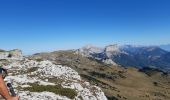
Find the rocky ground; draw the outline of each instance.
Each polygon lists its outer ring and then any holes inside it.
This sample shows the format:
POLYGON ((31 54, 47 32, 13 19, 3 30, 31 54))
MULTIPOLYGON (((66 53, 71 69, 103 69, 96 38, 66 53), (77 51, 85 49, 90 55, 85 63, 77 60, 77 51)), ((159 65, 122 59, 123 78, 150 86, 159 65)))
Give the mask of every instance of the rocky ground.
POLYGON ((81 79, 80 75, 74 70, 69 67, 60 65, 56 65, 49 61, 38 61, 30 60, 26 58, 21 59, 23 60, 18 60, 6 59, 7 62, 5 67, 4 65, 3 67, 8 69, 9 74, 5 79, 6 82, 12 82, 16 92, 17 92, 21 99, 22 100, 107 100, 106 97, 100 88, 96 86, 92 85, 88 82, 81 79))

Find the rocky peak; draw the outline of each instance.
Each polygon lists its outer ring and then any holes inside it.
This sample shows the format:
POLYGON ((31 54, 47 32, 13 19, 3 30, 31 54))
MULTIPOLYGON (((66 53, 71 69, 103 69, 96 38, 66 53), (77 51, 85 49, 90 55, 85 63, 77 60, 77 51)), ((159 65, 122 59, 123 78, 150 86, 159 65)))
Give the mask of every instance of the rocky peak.
POLYGON ((98 53, 104 52, 103 51, 103 49, 101 48, 90 45, 87 45, 79 49, 78 50, 77 52, 82 55, 87 56, 91 56, 91 54, 98 53))
POLYGON ((90 45, 86 45, 86 46, 82 48, 82 49, 86 50, 97 53, 102 52, 103 49, 95 46, 90 45))
POLYGON ((110 45, 106 46, 104 52, 108 58, 112 58, 112 56, 117 55, 119 55, 121 52, 120 47, 116 44, 112 45, 110 45))
POLYGON ((10 53, 12 57, 18 58, 22 57, 22 51, 18 49, 13 49, 15 50, 11 50, 10 53))
POLYGON ((116 44, 112 45, 109 45, 105 47, 105 52, 120 52, 119 46, 116 44))

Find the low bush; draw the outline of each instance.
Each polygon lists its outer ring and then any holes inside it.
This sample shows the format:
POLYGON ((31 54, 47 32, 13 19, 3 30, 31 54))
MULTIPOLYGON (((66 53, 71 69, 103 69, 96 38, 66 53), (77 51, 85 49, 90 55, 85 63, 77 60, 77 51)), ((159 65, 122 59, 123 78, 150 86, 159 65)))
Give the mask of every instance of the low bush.
POLYGON ((114 96, 107 96, 107 99, 110 100, 120 100, 114 96))
POLYGON ((51 85, 47 85, 47 86, 35 84, 31 84, 32 87, 27 87, 23 89, 26 90, 27 90, 31 92, 41 92, 45 91, 52 92, 59 95, 65 96, 71 99, 72 99, 76 98, 74 97, 77 96, 77 92, 75 90, 67 88, 64 88, 60 85, 54 85, 56 86, 51 85))
POLYGON ((153 82, 154 86, 158 86, 158 82, 153 82))
POLYGON ((110 75, 105 74, 107 73, 101 73, 93 71, 91 72, 90 73, 91 76, 95 76, 101 78, 113 79, 115 78, 110 75))
POLYGON ((36 58, 38 59, 34 59, 38 62, 40 62, 44 60, 41 58, 36 58))
POLYGON ((33 72, 38 70, 38 67, 33 67, 29 69, 28 68, 27 73, 33 72))

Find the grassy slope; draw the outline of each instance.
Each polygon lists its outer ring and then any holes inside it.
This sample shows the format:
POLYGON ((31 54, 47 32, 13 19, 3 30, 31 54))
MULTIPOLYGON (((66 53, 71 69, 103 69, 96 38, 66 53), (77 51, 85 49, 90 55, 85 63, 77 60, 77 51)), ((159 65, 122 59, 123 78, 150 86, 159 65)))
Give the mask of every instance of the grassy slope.
POLYGON ((111 98, 111 97, 116 98, 120 100, 152 100, 156 100, 160 99, 165 100, 170 100, 170 77, 168 76, 163 76, 161 72, 154 73, 151 77, 142 72, 140 72, 136 69, 134 68, 130 68, 126 69, 119 66, 112 66, 104 64, 95 60, 80 56, 80 55, 75 54, 75 52, 71 51, 58 51, 57 52, 38 54, 29 58, 40 60, 45 59, 53 61, 56 64, 60 64, 69 66, 78 71, 81 76, 85 79, 91 82, 91 84, 95 84, 102 88, 106 95, 111 98))

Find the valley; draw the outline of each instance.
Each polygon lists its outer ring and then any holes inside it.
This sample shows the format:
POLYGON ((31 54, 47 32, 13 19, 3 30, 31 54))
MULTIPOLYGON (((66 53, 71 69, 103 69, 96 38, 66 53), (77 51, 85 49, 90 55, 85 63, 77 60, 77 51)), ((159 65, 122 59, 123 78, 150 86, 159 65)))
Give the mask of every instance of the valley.
POLYGON ((121 65, 115 65, 107 64, 105 63, 90 57, 86 57, 79 54, 77 54, 75 50, 69 50, 67 51, 57 51, 49 53, 42 53, 36 54, 30 57, 30 59, 43 60, 49 60, 56 64, 59 64, 69 66, 74 69, 80 74, 82 78, 88 81, 92 84, 99 86, 102 89, 109 100, 160 100, 169 100, 170 98, 170 75, 158 70, 152 71, 154 70, 146 70, 142 71, 136 68, 132 67, 128 67, 128 68, 120 66, 121 65))

